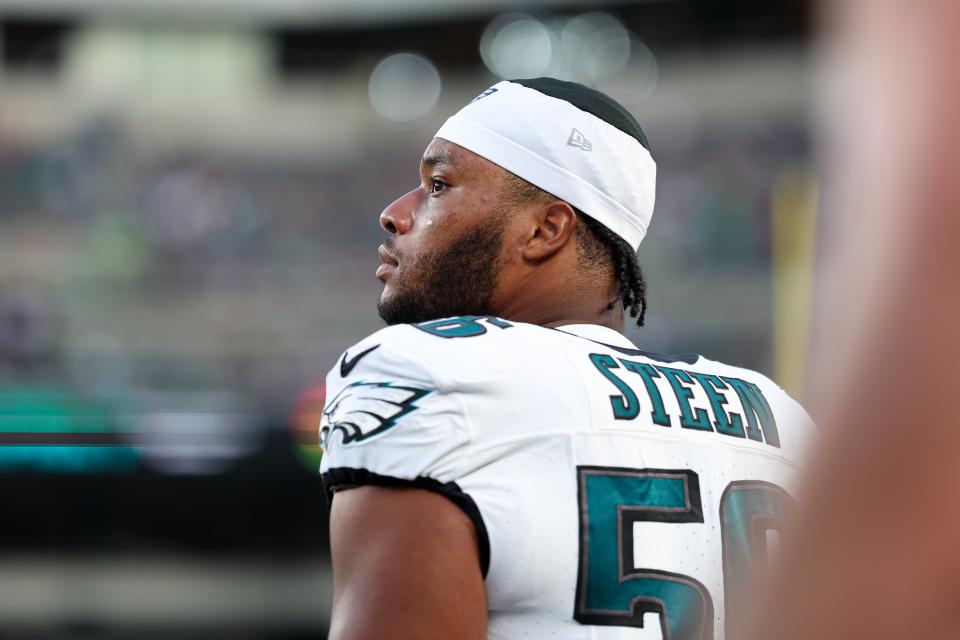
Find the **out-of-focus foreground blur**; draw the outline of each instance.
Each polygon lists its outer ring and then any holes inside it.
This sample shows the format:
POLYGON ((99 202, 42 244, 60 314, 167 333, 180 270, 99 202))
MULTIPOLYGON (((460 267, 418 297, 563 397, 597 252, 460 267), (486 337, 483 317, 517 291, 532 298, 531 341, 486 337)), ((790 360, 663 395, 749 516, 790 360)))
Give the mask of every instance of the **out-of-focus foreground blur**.
POLYGON ((341 351, 376 329, 378 212, 416 183, 419 154, 445 118, 497 79, 552 75, 597 86, 625 104, 647 130, 659 166, 657 208, 640 256, 649 281, 648 326, 629 335, 647 350, 696 352, 769 373, 791 391, 799 391, 814 225, 810 122, 809 8, 805 2, 526 2, 523 14, 507 1, 394 0, 211 0, 188 3, 141 0, 0 0, 0 483, 0 636, 31 638, 313 638, 325 635, 330 595, 326 507, 316 474, 318 414, 323 402, 322 379, 341 351))

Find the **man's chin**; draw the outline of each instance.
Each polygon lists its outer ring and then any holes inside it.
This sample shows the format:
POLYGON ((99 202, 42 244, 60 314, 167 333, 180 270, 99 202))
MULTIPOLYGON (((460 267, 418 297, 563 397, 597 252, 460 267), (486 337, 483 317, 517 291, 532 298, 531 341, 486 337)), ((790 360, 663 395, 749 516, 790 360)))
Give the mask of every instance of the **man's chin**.
POLYGON ((411 323, 421 321, 422 313, 420 306, 415 301, 399 292, 391 292, 388 284, 382 292, 377 304, 377 311, 382 320, 388 325, 411 323))
POLYGON ((467 314, 470 311, 463 311, 451 308, 437 308, 427 304, 421 298, 401 292, 391 292, 385 289, 377 303, 378 313, 383 321, 388 325, 420 323, 441 318, 467 314))

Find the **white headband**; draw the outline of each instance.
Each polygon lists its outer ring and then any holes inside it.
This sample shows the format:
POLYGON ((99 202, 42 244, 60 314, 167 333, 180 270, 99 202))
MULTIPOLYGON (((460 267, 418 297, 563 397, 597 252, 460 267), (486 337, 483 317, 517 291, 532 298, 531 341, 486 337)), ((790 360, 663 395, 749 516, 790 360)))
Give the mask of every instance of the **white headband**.
POLYGON ((565 101, 513 82, 503 81, 493 86, 446 121, 435 136, 468 149, 570 204, 609 228, 636 249, 644 237, 654 209, 656 165, 649 151, 636 139, 600 118, 565 101))

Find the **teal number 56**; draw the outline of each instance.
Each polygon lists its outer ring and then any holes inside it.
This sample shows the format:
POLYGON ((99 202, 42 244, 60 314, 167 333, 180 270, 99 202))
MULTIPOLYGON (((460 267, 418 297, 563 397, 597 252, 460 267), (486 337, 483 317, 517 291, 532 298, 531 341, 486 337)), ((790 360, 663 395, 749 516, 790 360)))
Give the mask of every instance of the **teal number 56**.
MULTIPOLYGON (((634 561, 634 524, 642 521, 672 523, 681 526, 695 526, 704 522, 699 480, 695 472, 687 470, 633 469, 580 466, 578 470, 580 521, 580 561, 574 615, 579 623, 595 625, 642 627, 645 613, 658 613, 663 639, 668 640, 711 640, 714 636, 714 604, 708 589, 693 577, 665 571, 636 567, 634 561)), ((775 485, 755 482, 745 483, 735 482, 728 486, 721 500, 719 516, 722 530, 724 575, 728 593, 733 582, 748 574, 757 555, 750 551, 766 540, 765 531, 775 527, 788 496, 775 485)))

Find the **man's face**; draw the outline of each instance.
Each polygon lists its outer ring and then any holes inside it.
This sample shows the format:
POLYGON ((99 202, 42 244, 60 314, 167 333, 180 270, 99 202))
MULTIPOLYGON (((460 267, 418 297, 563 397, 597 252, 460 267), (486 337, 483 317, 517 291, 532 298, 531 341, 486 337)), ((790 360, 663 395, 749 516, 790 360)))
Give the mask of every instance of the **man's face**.
POLYGON ((388 206, 380 216, 380 225, 392 235, 380 248, 381 265, 376 275, 385 285, 378 304, 378 313, 387 324, 408 323, 459 315, 491 315, 491 300, 499 276, 506 213, 501 206, 500 195, 505 173, 503 169, 453 143, 435 137, 424 153, 420 168, 420 184, 388 206))

